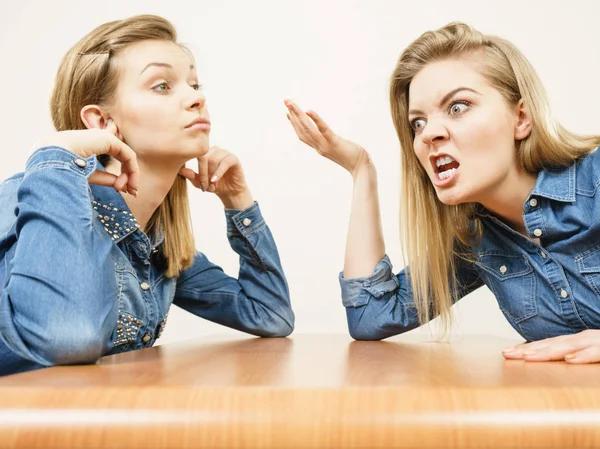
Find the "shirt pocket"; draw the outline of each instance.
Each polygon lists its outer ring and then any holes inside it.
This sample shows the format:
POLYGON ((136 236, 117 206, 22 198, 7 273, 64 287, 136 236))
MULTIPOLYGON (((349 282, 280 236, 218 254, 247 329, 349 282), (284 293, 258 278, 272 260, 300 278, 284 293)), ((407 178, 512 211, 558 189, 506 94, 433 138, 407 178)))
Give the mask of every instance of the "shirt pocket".
POLYGON ((589 286, 596 295, 597 298, 600 298, 600 246, 597 246, 575 256, 575 260, 579 270, 589 286))
POLYGON ((538 315, 538 309, 536 297, 536 282, 534 270, 525 256, 516 254, 483 254, 478 257, 479 261, 477 265, 488 275, 486 283, 496 297, 501 310, 513 326, 518 326, 524 321, 538 315))

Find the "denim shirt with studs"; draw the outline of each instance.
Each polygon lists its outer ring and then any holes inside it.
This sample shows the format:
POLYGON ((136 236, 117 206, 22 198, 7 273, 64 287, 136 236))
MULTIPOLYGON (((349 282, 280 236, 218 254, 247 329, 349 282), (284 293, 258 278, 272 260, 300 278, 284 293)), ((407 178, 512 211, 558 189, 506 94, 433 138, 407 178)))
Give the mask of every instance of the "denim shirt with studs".
MULTIPOLYGON (((496 298, 501 311, 512 326, 527 342, 594 329, 600 329, 600 192, 600 151, 595 151, 566 168, 540 171, 535 186, 523 205, 523 218, 528 236, 518 233, 479 204, 476 210, 483 227, 482 241, 473 248, 469 260, 456 259, 456 272, 458 286, 457 299, 484 285, 488 286, 496 298)), ((407 280, 406 269, 395 275, 387 254, 378 264, 370 276, 346 280, 341 272, 339 278, 350 331, 355 339, 381 339, 405 332, 419 326, 411 285, 407 280)))
POLYGON ((257 203, 244 211, 225 209, 227 235, 231 247, 239 256, 240 266, 238 278, 230 277, 200 252, 196 253, 192 266, 175 277, 165 277, 166 262, 161 250, 163 237, 150 238, 143 232, 121 196, 111 188, 88 184, 88 178, 94 171, 104 169, 94 156, 84 159, 61 147, 46 147, 38 150, 29 158, 25 172, 13 176, 0 184, 0 375, 60 364, 93 363, 102 356, 152 346, 163 332, 171 303, 201 317, 244 332, 263 337, 287 336, 292 332, 294 324, 287 283, 275 242, 257 203))

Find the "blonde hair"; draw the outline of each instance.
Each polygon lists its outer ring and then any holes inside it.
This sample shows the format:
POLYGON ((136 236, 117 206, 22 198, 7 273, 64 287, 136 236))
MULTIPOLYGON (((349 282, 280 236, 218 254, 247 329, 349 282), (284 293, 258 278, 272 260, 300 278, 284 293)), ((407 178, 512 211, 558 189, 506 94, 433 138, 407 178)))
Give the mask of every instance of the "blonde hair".
MULTIPOLYGON (((57 73, 50 103, 52 120, 57 131, 86 129, 79 112, 85 105, 94 104, 109 106, 113 102, 118 82, 118 73, 115 57, 125 48, 134 43, 145 40, 163 40, 177 43, 177 34, 173 25, 164 18, 151 15, 140 15, 117 21, 106 23, 91 31, 69 50, 62 60, 57 73)), ((178 175, 174 183, 163 202, 157 209, 149 221, 145 231, 150 235, 156 236, 163 232, 164 238, 162 252, 167 261, 166 277, 174 277, 192 264, 196 251, 191 224, 186 179, 178 175)), ((110 161, 110 155, 97 157, 104 166, 110 161)))
POLYGON ((408 46, 400 56, 391 78, 390 94, 391 112, 401 148, 402 179, 401 212, 401 233, 405 244, 404 251, 410 270, 407 280, 412 284, 417 311, 422 325, 436 315, 441 315, 443 333, 448 330, 451 319, 450 308, 455 299, 457 284, 455 271, 458 258, 473 260, 469 248, 481 240, 482 224, 474 215, 475 203, 466 203, 454 206, 445 205, 438 200, 434 188, 414 152, 413 144, 414 134, 408 120, 409 88, 411 81, 427 64, 445 59, 469 57, 476 53, 480 72, 502 95, 510 106, 516 106, 521 99, 532 120, 533 126, 529 136, 516 143, 518 160, 526 172, 537 173, 545 168, 567 167, 600 145, 600 136, 578 136, 568 131, 552 119, 545 91, 535 71, 520 51, 511 43, 498 37, 485 35, 462 23, 451 23, 435 31, 426 32, 408 46))

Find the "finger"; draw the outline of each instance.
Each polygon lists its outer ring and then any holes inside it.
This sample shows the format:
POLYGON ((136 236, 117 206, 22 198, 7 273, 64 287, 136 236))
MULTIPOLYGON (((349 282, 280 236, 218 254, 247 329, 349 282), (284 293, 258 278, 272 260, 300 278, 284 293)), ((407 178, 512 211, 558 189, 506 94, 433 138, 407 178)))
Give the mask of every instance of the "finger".
POLYGON ((552 339, 545 339, 539 341, 521 344, 506 348, 502 350, 502 354, 505 358, 510 359, 522 359, 525 352, 531 352, 543 349, 552 343, 552 339))
POLYGON ((125 188, 128 183, 128 174, 124 172, 119 175, 115 181, 113 185, 113 186, 117 192, 126 191, 127 191, 125 188))
POLYGON ((502 355, 505 359, 510 360, 519 360, 523 358, 523 354, 519 351, 510 351, 502 350, 502 355))
POLYGON ((233 154, 229 153, 219 161, 217 166, 212 174, 210 181, 213 184, 217 182, 221 179, 230 168, 238 164, 239 160, 233 154))
POLYGON ((127 145, 113 135, 109 135, 108 142, 108 148, 105 152, 113 157, 121 163, 121 171, 129 173, 129 187, 136 191, 138 187, 139 169, 135 152, 127 145))
POLYGON ((568 335, 564 336, 561 336, 549 338, 527 343, 523 343, 515 346, 503 349, 503 352, 527 352, 539 350, 543 349, 553 344, 562 340, 567 339, 572 337, 572 335, 568 335))
POLYGON ((180 176, 181 175, 190 181, 196 188, 200 188, 199 180, 199 176, 195 171, 191 169, 186 167, 182 167, 179 172, 180 176))
POLYGON ((298 138, 304 143, 308 145, 311 145, 310 141, 309 143, 309 138, 306 134, 304 129, 301 125, 298 119, 295 115, 289 114, 288 113, 288 118, 290 121, 298 138))
POLYGON ((306 133, 317 132, 318 130, 314 123, 308 117, 304 111, 297 105, 288 99, 287 102, 288 109, 292 115, 292 118, 295 118, 297 122, 306 133))
MULTIPOLYGON (((324 137, 314 121, 294 103, 290 101, 288 108, 291 113, 291 121, 296 124, 295 129, 301 140, 314 148, 318 148, 323 144, 324 137)), ((333 136, 333 133, 329 132, 328 136, 333 136)))
POLYGON ((231 153, 227 151, 217 147, 212 147, 211 152, 208 158, 207 176, 207 180, 210 184, 214 175, 221 161, 231 153))
POLYGON ((117 178, 117 176, 111 173, 99 170, 95 170, 92 174, 88 179, 88 183, 96 185, 109 187, 113 187, 114 184, 117 178))
POLYGON ((335 135, 331 130, 325 121, 314 111, 310 110, 305 113, 312 119, 320 133, 324 136, 323 137, 329 141, 332 140, 335 135))
POLYGON ((600 362, 600 347, 599 343, 594 345, 591 345, 584 349, 567 354, 564 359, 567 363, 577 364, 596 363, 600 362))
POLYGON ((207 154, 199 158, 198 159, 198 183, 202 191, 206 191, 208 187, 209 183, 209 160, 211 152, 210 149, 207 154))
POLYGON ((565 356, 573 352, 583 349, 589 345, 573 340, 561 340, 541 349, 531 349, 523 352, 523 359, 527 361, 547 361, 564 360, 565 356))

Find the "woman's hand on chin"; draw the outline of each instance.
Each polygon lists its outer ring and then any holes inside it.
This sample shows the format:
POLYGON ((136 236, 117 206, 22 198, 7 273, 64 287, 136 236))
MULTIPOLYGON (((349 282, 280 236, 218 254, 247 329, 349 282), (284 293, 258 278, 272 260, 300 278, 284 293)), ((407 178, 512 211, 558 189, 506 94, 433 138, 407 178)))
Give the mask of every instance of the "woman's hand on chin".
POLYGON ((200 189, 205 192, 210 192, 216 194, 227 208, 243 210, 253 205, 254 201, 246 182, 242 166, 240 161, 233 153, 213 145, 206 154, 198 159, 198 172, 184 166, 178 173, 188 179, 195 187, 200 189))

